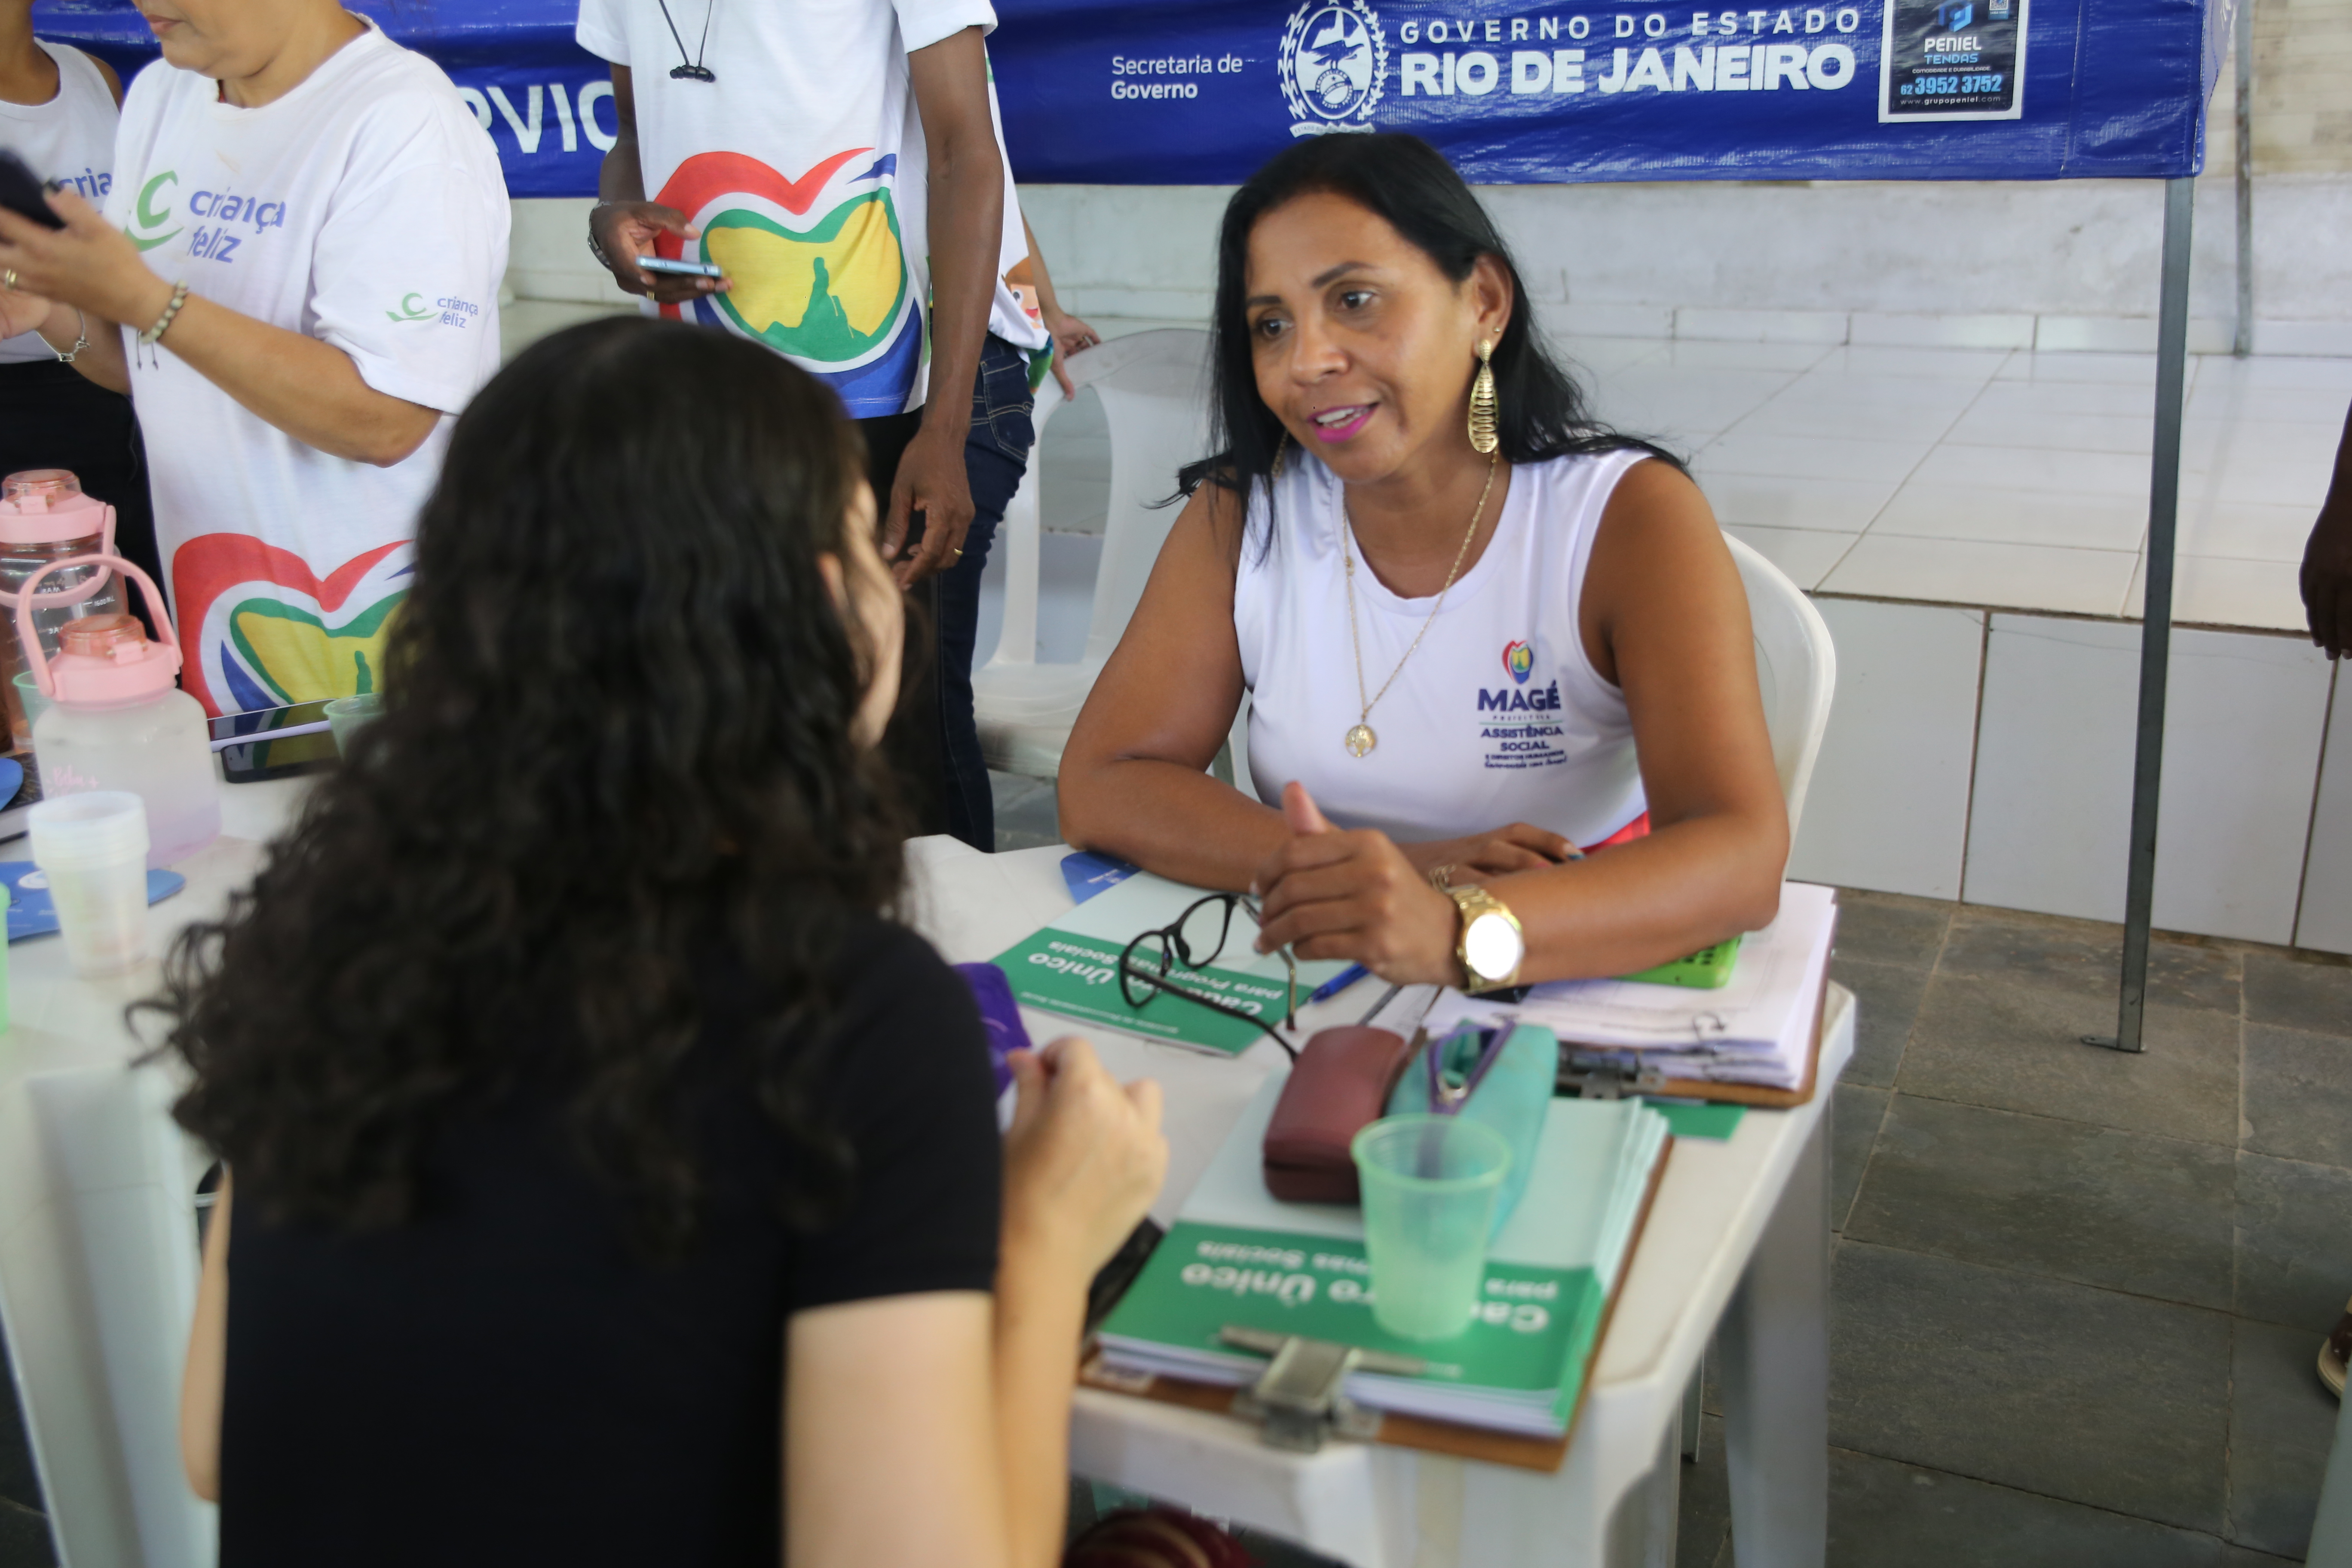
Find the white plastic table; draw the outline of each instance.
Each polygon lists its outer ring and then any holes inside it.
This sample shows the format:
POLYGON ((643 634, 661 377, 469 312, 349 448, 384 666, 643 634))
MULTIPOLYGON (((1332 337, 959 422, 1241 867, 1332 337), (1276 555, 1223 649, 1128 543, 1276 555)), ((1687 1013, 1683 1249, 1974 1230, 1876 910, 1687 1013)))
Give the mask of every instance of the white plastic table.
MULTIPOLYGON (((162 1066, 132 1067, 144 1047, 123 1019, 124 1007, 158 988, 158 965, 101 983, 72 978, 60 940, 42 937, 8 948, 12 1027, 0 1035, 0 1327, 5 1328, 16 1391, 65 1568, 205 1568, 215 1560, 214 1510, 188 1491, 178 1459, 177 1389, 198 1273, 193 1190, 207 1161, 168 1118, 178 1079, 162 1066)), ((301 798, 305 780, 225 787, 225 837, 176 866, 188 886, 148 910, 151 947, 159 959, 184 925, 216 915, 259 868, 261 847, 301 798)), ((29 859, 26 840, 0 844, 0 859, 29 859)))
MULTIPOLYGON (((1735 1521, 1743 1568, 1819 1567, 1826 1534, 1826 1092, 1798 1111, 1749 1114, 1728 1142, 1678 1142, 1616 1310, 1567 1462, 1556 1476, 1340 1442, 1312 1457, 1267 1450, 1238 1421, 1082 1389, 1072 1437, 1080 1473, 1273 1531, 1363 1568, 1664 1563, 1672 1554, 1678 1403, 1712 1331, 1719 1343, 1735 1521)), ((163 1066, 131 1066, 144 1047, 121 1017, 124 1005, 155 989, 155 970, 97 984, 70 978, 59 942, 41 939, 9 951, 14 1027, 0 1036, 0 1314, 43 1488, 66 1568, 208 1568, 215 1556, 214 1511, 186 1491, 177 1456, 177 1388, 197 1273, 192 1190, 205 1161, 167 1117, 175 1080, 163 1066)), ((1069 907, 1055 849, 986 858, 946 838, 915 843, 908 916, 955 962, 991 957, 1069 907)), ((1115 1072, 1158 1077, 1166 1085, 1171 1176, 1155 1214, 1167 1222, 1270 1067, 1271 1046, 1230 1061, 1118 1035, 1096 1037, 1115 1072)), ((187 922, 216 914, 259 868, 261 847, 299 797, 299 782, 226 789, 228 836, 178 867, 189 886, 149 913, 157 952, 187 922)), ((1820 1073, 1826 1086, 1852 1053, 1852 999, 1833 986, 1820 1073)), ((1305 1021, 1350 1020, 1369 1005, 1364 985, 1305 1021)), ((1030 1014, 1037 1038, 1066 1031, 1061 1020, 1030 1014)), ((0 858, 24 858, 23 841, 0 847, 0 858)))
MULTIPOLYGON (((1553 1475, 1383 1446, 1335 1441, 1311 1457, 1268 1448, 1239 1420, 1092 1389, 1079 1390, 1071 1462, 1078 1473, 1272 1531, 1360 1568, 1561 1568, 1672 1562, 1678 1486, 1681 1402, 1711 1337, 1717 1345, 1735 1537, 1741 1568, 1821 1568, 1826 1546, 1829 1214, 1825 1140, 1830 1089, 1853 1052, 1853 997, 1832 985, 1815 1098, 1791 1111, 1749 1111, 1729 1141, 1677 1140, 1624 1282, 1564 1465, 1553 1475)), ((911 845, 918 889, 908 914, 953 963, 988 959, 1072 907, 1054 847, 985 857, 950 838, 911 845)), ((1280 1053, 1267 1042, 1230 1061, 1120 1034, 1086 1030, 1119 1077, 1153 1076, 1164 1084, 1172 1164, 1153 1217, 1168 1224, 1280 1053)), ((1303 1029, 1355 1020, 1379 995, 1369 982, 1302 1016, 1303 1029)), ((1026 1026, 1039 1041, 1074 1030, 1068 1020, 1024 1009, 1026 1026)))

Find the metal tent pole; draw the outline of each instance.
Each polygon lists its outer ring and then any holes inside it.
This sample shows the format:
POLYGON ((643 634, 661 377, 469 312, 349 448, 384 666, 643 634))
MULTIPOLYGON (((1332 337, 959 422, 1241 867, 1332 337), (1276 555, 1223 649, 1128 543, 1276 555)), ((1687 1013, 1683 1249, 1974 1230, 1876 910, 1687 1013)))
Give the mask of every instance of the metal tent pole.
POLYGON ((2234 113, 2236 230, 2236 326, 2232 354, 2242 359, 2251 353, 2253 327, 2253 279, 2252 106, 2252 85, 2253 0, 2237 0, 2234 16, 2235 96, 2234 113))
POLYGON ((2084 1042, 2134 1053, 2141 1050, 2151 918, 2170 637, 2175 542, 2179 498, 2194 181, 2183 178, 2166 182, 2149 522, 2147 545, 2145 597, 2121 987, 2117 1028, 2115 1037, 2084 1036, 2084 1042))

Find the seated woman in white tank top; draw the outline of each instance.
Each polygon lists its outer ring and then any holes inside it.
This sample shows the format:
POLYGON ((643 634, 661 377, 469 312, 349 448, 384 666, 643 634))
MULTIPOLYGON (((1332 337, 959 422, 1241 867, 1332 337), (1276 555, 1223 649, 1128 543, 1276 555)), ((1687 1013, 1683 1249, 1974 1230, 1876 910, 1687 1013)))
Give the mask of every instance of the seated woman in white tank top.
POLYGON ((1665 454, 1596 426, 1537 331, 1517 268, 1476 198, 1434 150, 1410 136, 1381 134, 1304 141, 1271 161, 1231 201, 1222 230, 1214 334, 1213 456, 1182 476, 1189 496, 1122 641, 1097 683, 1061 763, 1060 824, 1067 839, 1189 883, 1264 895, 1263 946, 1361 963, 1390 982, 1489 985, 1633 972, 1767 923, 1775 912, 1789 834, 1759 694, 1746 600, 1737 571, 1700 490, 1665 454), (1254 799, 1206 774, 1247 690, 1254 799))

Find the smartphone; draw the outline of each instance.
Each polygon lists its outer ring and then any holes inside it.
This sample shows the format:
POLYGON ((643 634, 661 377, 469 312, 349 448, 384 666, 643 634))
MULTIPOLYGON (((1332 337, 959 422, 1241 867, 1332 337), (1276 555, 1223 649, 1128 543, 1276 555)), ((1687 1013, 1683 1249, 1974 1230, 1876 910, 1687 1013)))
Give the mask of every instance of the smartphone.
POLYGON ((209 721, 213 748, 222 760, 225 783, 247 784, 322 771, 335 766, 340 759, 326 717, 324 700, 224 716, 209 721))
POLYGON ((656 274, 719 279, 723 277, 722 269, 716 265, 656 257, 638 257, 637 265, 646 271, 656 274))
POLYGON ((49 207, 45 198, 45 184, 17 153, 0 148, 0 206, 48 228, 62 228, 65 223, 49 207))

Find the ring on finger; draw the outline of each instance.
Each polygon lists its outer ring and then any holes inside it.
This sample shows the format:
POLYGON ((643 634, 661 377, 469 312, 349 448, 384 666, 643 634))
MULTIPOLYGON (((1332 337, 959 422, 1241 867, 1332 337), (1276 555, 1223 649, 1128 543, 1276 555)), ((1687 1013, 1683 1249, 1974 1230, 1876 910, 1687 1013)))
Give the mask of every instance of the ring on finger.
POLYGON ((0 274, 0 288, 9 291, 16 291, 19 275, 16 268, 9 268, 4 274, 0 274))

